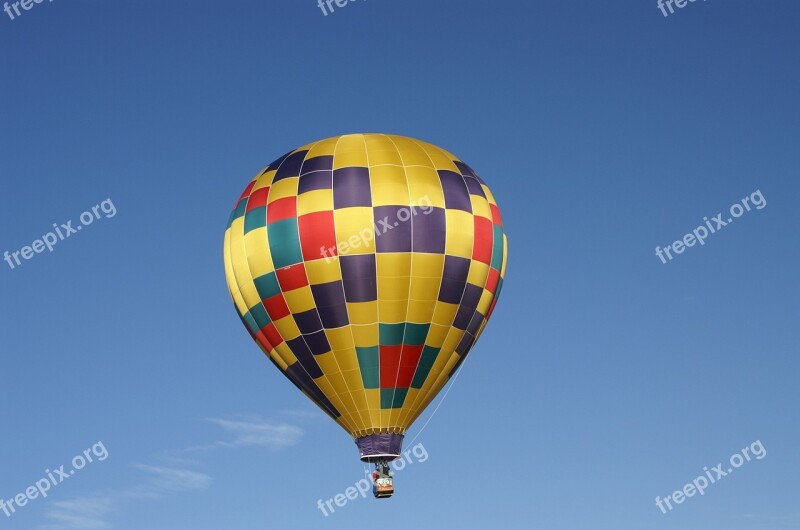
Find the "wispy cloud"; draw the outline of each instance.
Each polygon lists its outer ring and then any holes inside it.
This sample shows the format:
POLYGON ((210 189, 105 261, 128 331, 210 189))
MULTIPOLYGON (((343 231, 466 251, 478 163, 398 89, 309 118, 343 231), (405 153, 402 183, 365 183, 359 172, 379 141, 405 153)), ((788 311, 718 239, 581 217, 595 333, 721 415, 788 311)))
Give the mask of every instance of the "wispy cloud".
MULTIPOLYGON (((240 416, 232 419, 208 418, 208 422, 222 429, 228 437, 209 444, 182 449, 162 452, 159 459, 163 465, 133 464, 135 468, 144 473, 145 477, 140 483, 127 489, 64 501, 51 501, 45 512, 46 523, 32 530, 105 530, 113 527, 109 518, 116 512, 122 511, 128 503, 146 500, 156 500, 182 492, 210 489, 213 480, 210 475, 188 468, 200 466, 203 462, 199 458, 185 457, 186 453, 233 448, 258 447, 273 450, 283 449, 298 444, 305 432, 301 428, 286 422, 270 422, 257 417, 240 416)), ((302 415, 287 411, 285 415, 300 419, 302 415)))
POLYGON ((302 429, 296 426, 285 423, 274 424, 261 420, 235 420, 211 418, 207 420, 233 435, 233 440, 217 442, 222 447, 240 447, 255 446, 276 449, 284 448, 297 444, 300 440, 304 433, 302 429))
POLYGON ((188 453, 205 452, 218 449, 252 447, 259 447, 274 450, 279 450, 298 444, 305 432, 300 427, 284 422, 270 422, 257 417, 241 417, 236 419, 213 418, 206 418, 207 421, 223 429, 230 436, 226 439, 216 441, 212 443, 188 447, 177 451, 171 451, 163 456, 177 462, 186 461, 182 456, 188 453))
POLYGON ((37 526, 35 530, 103 530, 112 527, 107 518, 115 509, 115 501, 107 497, 96 496, 62 501, 52 501, 45 515, 46 519, 51 522, 41 526, 37 526))
POLYGON ((196 490, 207 489, 211 484, 212 480, 210 476, 199 472, 189 470, 154 466, 141 464, 137 464, 135 467, 150 474, 149 484, 154 488, 153 493, 170 492, 178 492, 190 490, 196 490))

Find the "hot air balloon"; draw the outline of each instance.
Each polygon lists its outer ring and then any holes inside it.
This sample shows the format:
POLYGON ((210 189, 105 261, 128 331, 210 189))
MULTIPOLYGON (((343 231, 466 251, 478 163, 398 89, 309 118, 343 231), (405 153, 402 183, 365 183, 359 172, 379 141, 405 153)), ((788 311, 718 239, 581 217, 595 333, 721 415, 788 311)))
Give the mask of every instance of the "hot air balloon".
MULTIPOLYGON (((317 141, 285 154, 258 173, 241 194, 230 217, 224 239, 224 259, 228 288, 242 322, 262 351, 289 380, 355 439, 362 461, 375 463, 381 479, 387 462, 399 457, 405 432, 465 360, 492 313, 501 289, 506 268, 507 242, 499 208, 487 185, 470 167, 446 150, 416 139, 386 134, 349 134, 317 141)), ((382 497, 393 492, 390 479, 382 497)))

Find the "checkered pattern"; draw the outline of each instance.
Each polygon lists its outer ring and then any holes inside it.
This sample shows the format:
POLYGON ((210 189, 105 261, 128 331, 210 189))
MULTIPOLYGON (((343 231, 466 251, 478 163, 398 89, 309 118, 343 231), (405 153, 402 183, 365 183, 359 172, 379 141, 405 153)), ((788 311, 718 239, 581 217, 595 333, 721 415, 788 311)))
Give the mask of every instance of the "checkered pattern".
POLYGON ((489 319, 501 289, 506 266, 507 242, 498 206, 485 182, 468 166, 444 150, 421 141, 399 136, 375 134, 353 134, 326 139, 294 150, 269 165, 247 187, 234 208, 225 236, 225 263, 229 289, 242 320, 261 349, 286 376, 354 437, 380 432, 404 433, 464 360, 489 319))

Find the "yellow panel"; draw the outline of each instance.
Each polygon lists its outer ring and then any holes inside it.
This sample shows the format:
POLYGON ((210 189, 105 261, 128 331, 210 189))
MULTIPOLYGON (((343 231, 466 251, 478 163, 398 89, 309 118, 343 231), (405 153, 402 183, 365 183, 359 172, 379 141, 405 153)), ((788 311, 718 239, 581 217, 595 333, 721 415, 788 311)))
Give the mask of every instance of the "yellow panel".
POLYGON ((434 166, 427 154, 415 141, 408 138, 398 137, 393 137, 396 146, 400 152, 404 165, 414 165, 432 167, 434 166))
MULTIPOLYGON (((288 364, 276 353, 270 353, 270 358, 274 360, 280 368, 281 370, 285 372, 288 368, 288 364)), ((260 343, 256 343, 259 344, 260 346, 260 343)))
MULTIPOLYGON (((352 398, 356 405, 356 407, 365 423, 369 417, 365 414, 368 410, 368 404, 366 395, 362 385, 360 387, 356 389, 352 389, 351 394, 352 398)), ((357 378, 359 383, 361 379, 360 373, 356 370, 352 377, 357 378)), ((350 383, 350 374, 345 374, 345 379, 350 383)))
POLYGON ((338 140, 338 136, 321 141, 317 142, 309 151, 306 156, 306 159, 321 156, 334 154, 334 149, 338 140))
MULTIPOLYGON (((366 389, 367 402, 370 410, 375 411, 380 411, 380 389, 366 389)), ((375 423, 377 426, 377 421, 375 423)))
POLYGON ((444 367, 443 373, 447 373, 451 373, 450 372, 458 361, 460 360, 460 356, 458 355, 452 355, 448 360, 444 367))
POLYGON ((402 160, 399 153, 396 148, 394 143, 390 138, 383 136, 368 136, 366 139, 370 166, 389 165, 402 166, 402 160))
POLYGON ((408 277, 411 275, 412 253, 380 253, 376 254, 377 272, 378 277, 392 278, 395 277, 408 277))
MULTIPOLYGON (((442 155, 454 161, 464 162, 461 160, 452 153, 440 147, 426 142, 427 146, 426 151, 436 150, 442 153, 442 155)), ((419 139, 418 142, 422 142, 419 139)))
POLYGON ((408 309, 408 304, 407 300, 395 301, 387 300, 383 300, 381 295, 381 299, 379 303, 379 308, 380 322, 387 323, 400 323, 406 321, 408 309))
POLYGON ((447 232, 446 241, 446 254, 467 258, 471 258, 473 249, 474 237, 474 220, 472 214, 460 210, 448 209, 446 212, 447 232))
POLYGON ((379 345, 379 327, 376 322, 369 325, 355 325, 350 328, 352 330, 356 347, 369 347, 379 345))
POLYGON ((290 314, 274 322, 276 328, 284 340, 290 340, 299 336, 300 335, 300 331, 295 322, 293 316, 290 314))
POLYGON ((398 426, 405 430, 410 426, 409 419, 414 409, 415 403, 425 394, 420 389, 410 388, 408 392, 399 416, 397 419, 398 426))
POLYGON ((331 377, 341 370, 334 352, 327 352, 323 354, 314 356, 322 371, 327 377, 331 377))
POLYGON ((428 323, 432 321, 435 306, 435 302, 429 301, 410 301, 408 307, 407 315, 406 319, 410 322, 419 323, 428 323))
POLYGON ((370 175, 372 186, 372 201, 374 206, 395 205, 402 205, 409 204, 409 192, 404 167, 384 165, 386 166, 370 167, 370 175))
POLYGON ((351 325, 363 325, 378 322, 377 301, 372 301, 368 302, 350 302, 346 304, 351 325))
POLYGON ((347 394, 348 390, 346 382, 343 375, 337 371, 329 376, 329 381, 338 395, 347 394))
POLYGON ((504 233, 503 237, 504 241, 503 262, 501 271, 501 277, 504 278, 505 276, 506 268, 507 264, 508 244, 507 236, 504 233))
POLYGON ((378 297, 380 301, 407 301, 409 296, 410 277, 384 277, 378 276, 378 297))
POLYGON ((454 158, 443 150, 425 143, 420 142, 421 146, 432 161, 436 169, 452 171, 461 174, 454 162, 454 158))
POLYGON ((268 273, 274 271, 274 267, 268 242, 267 235, 267 227, 262 227, 251 231, 244 236, 244 240, 251 277, 256 278, 268 273))
POLYGON ((451 328, 451 325, 444 326, 442 325, 432 324, 429 329, 428 335, 426 339, 426 344, 433 347, 437 348, 441 348, 451 328))
POLYGON ((489 189, 485 184, 481 184, 482 187, 489 203, 493 205, 497 205, 497 203, 493 195, 489 189))
POLYGON ((306 273, 310 284, 317 285, 342 280, 338 257, 331 257, 326 260, 323 258, 305 262, 306 273))
POLYGON ((336 146, 334 161, 334 169, 346 167, 359 166, 368 167, 368 161, 364 136, 359 134, 341 136, 336 146))
MULTIPOLYGON (((246 305, 250 308, 257 304, 262 303, 253 281, 248 277, 243 280, 239 286, 240 294, 244 300, 246 305)), ((237 274, 237 280, 239 277, 237 274)))
POLYGON ((424 197, 427 197, 433 207, 445 208, 445 204, 443 191, 440 179, 436 170, 432 168, 416 167, 406 167, 406 174, 408 179, 409 193, 412 202, 417 203, 424 197))
POLYGON ((355 387, 350 382, 346 372, 356 370, 359 374, 358 385, 362 386, 358 360, 355 349, 348 349, 334 352, 340 368, 346 379, 351 390, 355 387))
POLYGON ((296 196, 298 189, 299 177, 289 177, 281 180, 271 185, 268 197, 268 204, 282 198, 296 196))
POLYGON ((297 215, 299 216, 310 213, 322 211, 333 211, 333 189, 320 189, 306 192, 298 195, 297 204, 297 215))
MULTIPOLYGON (((422 277, 441 279, 444 267, 444 255, 440 254, 412 253, 412 267, 411 274, 412 278, 424 278, 422 277)), ((437 294, 438 296, 438 287, 437 294)))
POLYGON ((437 277, 433 278, 419 277, 415 274, 411 280, 411 284, 410 299, 430 303, 434 302, 438 299, 439 289, 440 291, 441 278, 437 277))
POLYGON ((476 309, 480 313, 485 316, 487 313, 494 297, 492 293, 484 288, 482 294, 476 309))
POLYGON ((441 325, 451 326, 455 318, 459 305, 442 302, 437 302, 432 321, 433 323, 441 325))
POLYGON ((255 287, 244 250, 243 231, 244 217, 235 220, 232 225, 230 231, 231 264, 236 279, 239 292, 248 308, 260 302, 260 298, 255 287))
POLYGON ((325 332, 332 350, 346 350, 354 347, 353 335, 351 329, 347 326, 333 329, 326 329, 325 332))
POLYGON ((252 188, 251 193, 256 190, 265 188, 270 186, 277 172, 276 170, 271 170, 264 173, 257 177, 256 182, 252 188))
MULTIPOLYGON (((379 409, 373 409, 370 401, 371 397, 368 393, 367 398, 368 404, 371 406, 367 414, 369 418, 369 424, 371 428, 380 428, 380 421, 381 413, 379 409)), ((371 392, 368 389, 367 392, 371 392)))
POLYGON ((478 195, 474 195, 470 194, 471 203, 472 207, 472 213, 477 216, 481 216, 486 218, 492 221, 491 207, 486 199, 478 195))
POLYGON ((375 249, 374 245, 373 212, 372 207, 350 207, 334 211, 336 238, 340 255, 354 255, 374 253, 375 249))
POLYGON ((304 286, 304 287, 283 293, 287 305, 292 313, 300 313, 313 309, 317 306, 314 301, 312 292, 309 286, 304 286))
POLYGON ((446 351, 454 351, 460 342, 464 335, 465 331, 455 328, 451 328, 451 330, 444 342, 442 349, 446 351))
MULTIPOLYGON (((360 370, 356 362, 354 367, 342 370, 342 374, 351 392, 356 390, 360 390, 363 398, 363 384, 360 370)), ((355 354, 353 353, 352 357, 355 357, 355 354)), ((366 402, 364 404, 366 407, 366 402)))
POLYGON ((341 411, 346 409, 345 403, 340 399, 328 378, 324 376, 313 380, 322 391, 325 396, 329 398, 332 403, 337 410, 341 411))
POLYGON ((274 348, 274 354, 280 357, 288 367, 299 361, 294 354, 285 342, 283 342, 274 348))
POLYGON ((240 315, 244 315, 248 310, 244 301, 240 293, 233 267, 231 243, 231 228, 225 231, 224 242, 224 261, 227 284, 232 298, 240 315))
POLYGON ((467 281, 472 284, 480 287, 484 287, 486 283, 490 269, 489 265, 476 260, 471 262, 467 281))

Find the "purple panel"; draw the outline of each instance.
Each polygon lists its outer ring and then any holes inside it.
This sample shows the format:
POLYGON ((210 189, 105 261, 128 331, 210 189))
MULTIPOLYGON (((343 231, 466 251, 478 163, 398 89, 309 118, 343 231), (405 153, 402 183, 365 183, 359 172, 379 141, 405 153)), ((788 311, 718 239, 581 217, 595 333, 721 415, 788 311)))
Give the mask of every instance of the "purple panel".
POLYGON ((343 286, 341 281, 328 282, 330 283, 311 285, 311 288, 315 303, 317 308, 345 304, 343 286))
POLYGON ((299 194, 318 189, 332 189, 332 171, 314 171, 316 172, 307 173, 299 177, 298 194, 299 194))
POLYGON ((334 204, 334 209, 359 206, 372 206, 369 170, 365 167, 349 167, 340 169, 334 170, 333 176, 334 204))
POLYGON ((479 329, 484 319, 484 315, 477 311, 475 311, 471 320, 467 328, 467 331, 474 336, 477 335, 479 329))
POLYGON ((458 310, 456 316, 454 320, 453 327, 462 330, 466 330, 470 322, 475 311, 473 308, 468 307, 464 305, 461 305, 458 310))
POLYGON ((465 290, 463 299, 461 301, 461 305, 470 308, 473 312, 476 308, 483 293, 483 288, 468 283, 465 290))
POLYGON ((268 171, 274 170, 278 169, 283 162, 292 152, 290 151, 271 163, 264 172, 265 173, 268 171))
POLYGON ((374 224, 376 228, 375 236, 376 252, 410 252, 412 247, 412 223, 411 218, 401 222, 398 217, 399 210, 406 210, 403 217, 410 214, 407 207, 391 205, 393 206, 384 206, 374 207, 374 224))
POLYGON ((316 378, 324 375, 313 356, 313 355, 303 337, 301 336, 285 341, 299 362, 312 378, 316 378))
POLYGON ((465 283, 468 277, 471 261, 469 259, 456 256, 446 255, 444 265, 443 277, 465 283))
POLYGON ((376 276, 376 259, 374 254, 363 254, 365 255, 339 256, 343 280, 358 279, 367 278, 376 276))
POLYGON ((375 254, 369 254, 367 255, 345 256, 340 256, 340 260, 345 294, 345 297, 348 302, 364 302, 377 300, 377 286, 375 254))
POLYGON ((344 302, 344 295, 342 292, 342 304, 333 306, 323 307, 318 307, 323 326, 327 329, 338 328, 349 324, 349 321, 347 307, 344 302))
POLYGON ((301 171, 301 175, 315 171, 328 170, 332 170, 333 164, 333 158, 332 154, 305 159, 302 165, 301 171))
POLYGON ((464 181, 464 177, 454 172, 446 170, 440 170, 438 171, 443 189, 446 208, 462 210, 472 214, 471 201, 468 190, 464 181))
POLYGON ((306 334, 317 332, 322 329, 322 324, 316 309, 312 309, 307 311, 295 314, 293 314, 294 319, 301 333, 306 334))
POLYGON ((401 455, 404 435, 395 433, 378 433, 360 437, 356 439, 355 442, 359 450, 361 460, 368 462, 383 460, 391 461, 397 458, 401 455))
POLYGON ((462 162, 458 161, 454 161, 454 163, 457 167, 463 176, 469 176, 473 177, 477 179, 479 183, 484 184, 484 182, 472 168, 466 164, 462 162))
POLYGON ((477 195, 486 198, 486 196, 482 186, 481 187, 480 183, 473 177, 466 176, 464 180, 468 189, 469 193, 473 195, 477 195))
POLYGON ((273 180, 275 182, 287 178, 299 176, 301 167, 307 151, 300 151, 290 155, 281 163, 273 180))
POLYGON ((443 278, 441 283, 438 300, 447 303, 460 304, 466 283, 447 278, 443 278))
POLYGON ((455 350, 458 354, 464 357, 470 350, 476 339, 468 333, 465 333, 462 338, 455 350))
POLYGON ((340 413, 328 399, 309 375, 303 368, 298 361, 286 369, 285 374, 297 387, 306 391, 312 398, 316 402, 330 413, 334 417, 339 417, 340 413))
POLYGON ((412 233, 413 235, 412 248, 414 252, 443 254, 445 252, 446 234, 446 217, 444 209, 438 208, 434 208, 426 214, 418 214, 412 218, 413 228, 412 233))
POLYGON ((319 355, 331 351, 331 348, 324 331, 320 331, 310 334, 304 336, 305 340, 309 347, 309 348, 313 355, 319 355))

